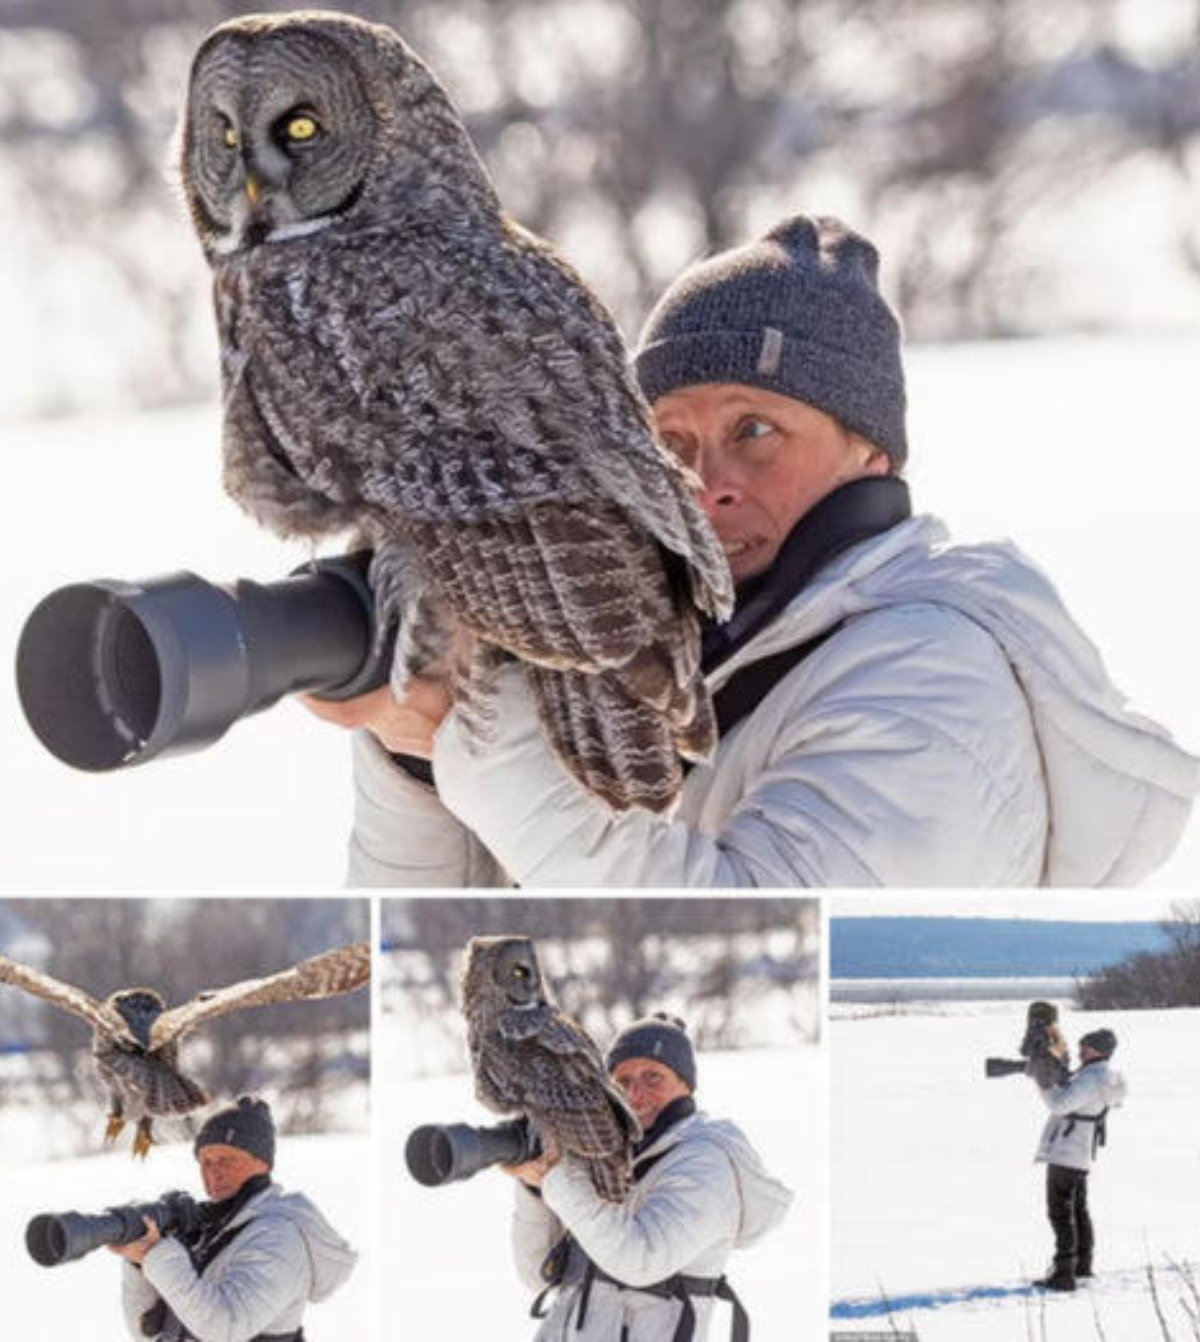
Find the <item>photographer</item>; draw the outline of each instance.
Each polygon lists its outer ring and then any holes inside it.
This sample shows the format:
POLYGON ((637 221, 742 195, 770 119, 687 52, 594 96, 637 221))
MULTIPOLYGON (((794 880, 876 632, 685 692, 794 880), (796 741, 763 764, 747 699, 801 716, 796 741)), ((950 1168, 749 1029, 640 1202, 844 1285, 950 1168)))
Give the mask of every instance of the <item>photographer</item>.
POLYGON ((209 1117, 195 1140, 195 1151, 205 1189, 212 1201, 200 1205, 199 1227, 185 1236, 163 1238, 155 1222, 147 1218, 144 1238, 110 1250, 127 1260, 122 1272, 123 1305, 131 1337, 162 1342, 303 1342, 302 1319, 306 1303, 324 1299, 346 1280, 357 1257, 303 1194, 285 1193, 270 1179, 275 1153, 275 1128, 269 1107, 262 1101, 243 1096, 236 1104, 209 1117))
POLYGON ((703 1342, 716 1298, 730 1302, 736 1327, 746 1316, 722 1273, 731 1250, 753 1244, 781 1221, 793 1195, 766 1171, 757 1153, 733 1122, 708 1119, 695 1105, 696 1059, 682 1021, 661 1014, 632 1024, 618 1035, 605 1058, 609 1074, 626 1095, 644 1131, 634 1155, 634 1184, 623 1205, 601 1200, 582 1167, 554 1150, 506 1171, 518 1180, 513 1225, 513 1247, 518 1274, 532 1290, 557 1292, 545 1317, 535 1301, 535 1317, 543 1317, 538 1342, 568 1338, 575 1342, 703 1342))
MULTIPOLYGON (((875 246, 836 220, 795 215, 753 242, 690 266, 667 291, 645 324, 634 366, 663 444, 696 472, 701 504, 723 546, 738 593, 731 621, 705 630, 701 660, 711 689, 728 704, 714 760, 690 771, 674 815, 613 814, 576 783, 545 742, 520 668, 504 668, 488 742, 468 742, 439 680, 416 680, 401 704, 387 688, 337 704, 307 701, 322 718, 359 731, 355 744, 356 808, 349 872, 352 885, 712 887, 1129 885, 1163 862, 1176 845, 1197 787, 1197 767, 1161 727, 1126 711, 1098 656, 1046 577, 1010 544, 952 545, 940 520, 912 513, 903 473, 907 457, 905 378, 899 324, 879 290, 875 246)), ((964 419, 962 450, 970 453, 970 417, 964 419)))
POLYGON ((1106 1142, 1106 1119, 1109 1109, 1122 1103, 1128 1089, 1123 1076, 1108 1064, 1118 1041, 1110 1029, 1099 1029, 1080 1038, 1080 1068, 1062 1084, 1047 1087, 1039 1081, 1032 1061, 1029 1072, 1050 1112, 1034 1161, 1046 1163, 1046 1211, 1055 1236, 1055 1252, 1052 1271, 1035 1285, 1057 1291, 1074 1291, 1078 1279, 1093 1276, 1094 1232, 1088 1208, 1088 1176, 1098 1148, 1106 1142))

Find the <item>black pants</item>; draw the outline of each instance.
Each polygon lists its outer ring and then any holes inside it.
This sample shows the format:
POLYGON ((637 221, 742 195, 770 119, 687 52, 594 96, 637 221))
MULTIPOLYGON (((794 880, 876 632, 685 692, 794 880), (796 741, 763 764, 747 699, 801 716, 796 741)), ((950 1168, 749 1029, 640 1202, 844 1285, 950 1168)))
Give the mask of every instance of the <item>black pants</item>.
POLYGON ((1049 1163, 1047 1167, 1047 1212, 1055 1237, 1055 1270, 1070 1273, 1091 1271, 1094 1241, 1093 1229, 1087 1203, 1088 1172, 1049 1163))

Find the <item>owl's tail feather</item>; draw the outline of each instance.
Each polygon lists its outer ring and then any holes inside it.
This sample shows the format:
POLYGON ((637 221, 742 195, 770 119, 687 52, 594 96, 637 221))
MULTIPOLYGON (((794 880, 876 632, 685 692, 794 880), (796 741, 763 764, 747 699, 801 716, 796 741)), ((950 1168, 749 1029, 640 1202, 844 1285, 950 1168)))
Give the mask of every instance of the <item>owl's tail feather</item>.
POLYGON ((189 1078, 179 1073, 161 1067, 154 1069, 146 1089, 145 1101, 147 1112, 157 1115, 186 1114, 209 1103, 210 1098, 206 1091, 189 1078))
POLYGON ((623 1203, 628 1193, 631 1183, 630 1173, 627 1165, 621 1164, 611 1157, 586 1160, 586 1166, 588 1175, 594 1190, 600 1198, 615 1203, 623 1203))
POLYGON ((678 715, 629 694, 622 682, 622 671, 593 674, 554 671, 526 664, 542 723, 556 755, 583 786, 618 812, 637 806, 657 813, 667 811, 676 802, 683 780, 680 754, 704 756, 711 747, 711 712, 702 682, 696 688, 694 714, 685 727, 673 719, 678 715))

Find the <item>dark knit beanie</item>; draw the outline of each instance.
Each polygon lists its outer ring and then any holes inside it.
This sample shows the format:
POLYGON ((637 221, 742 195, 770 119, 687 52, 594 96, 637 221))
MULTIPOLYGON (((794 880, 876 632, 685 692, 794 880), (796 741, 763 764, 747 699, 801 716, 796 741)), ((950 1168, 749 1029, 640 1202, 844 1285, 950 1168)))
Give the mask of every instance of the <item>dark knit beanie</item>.
POLYGON ((270 1109, 265 1101, 248 1096, 239 1097, 235 1105, 211 1115, 202 1126, 195 1140, 194 1151, 197 1157, 204 1146, 221 1145, 234 1147, 260 1159, 269 1166, 273 1166, 275 1157, 275 1126, 270 1109))
POLYGON ((1106 1058, 1110 1058, 1117 1048, 1117 1039, 1113 1030, 1102 1028, 1084 1035, 1079 1039, 1080 1049, 1087 1047, 1106 1058))
POLYGON ((635 359, 636 375, 649 402, 678 388, 708 383, 748 384, 786 395, 822 410, 887 453, 897 470, 906 461, 905 387, 899 322, 878 290, 878 253, 871 243, 836 219, 796 216, 778 224, 759 240, 692 265, 672 284, 646 320, 635 359))
POLYGON ((618 1034, 609 1049, 605 1059, 606 1069, 610 1074, 623 1061, 634 1058, 643 1058, 657 1061, 669 1067, 694 1091, 696 1084, 696 1063, 694 1051, 683 1021, 677 1017, 655 1012, 653 1016, 633 1022, 618 1034))

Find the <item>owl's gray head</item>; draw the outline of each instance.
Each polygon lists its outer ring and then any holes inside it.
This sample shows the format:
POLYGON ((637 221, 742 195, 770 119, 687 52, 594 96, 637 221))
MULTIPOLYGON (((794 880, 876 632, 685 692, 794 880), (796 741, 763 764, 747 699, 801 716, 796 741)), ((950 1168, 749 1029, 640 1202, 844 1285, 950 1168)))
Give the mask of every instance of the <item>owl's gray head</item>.
POLYGON ((133 988, 114 993, 108 999, 108 1003, 120 1014, 136 1040, 145 1048, 150 1047, 150 1033, 155 1021, 166 1008, 166 1003, 159 993, 150 988, 133 988))
POLYGON ((505 1007, 524 1007, 546 1000, 542 977, 532 940, 523 936, 474 937, 468 945, 462 985, 464 1007, 482 1001, 496 1002, 505 1007))
POLYGON ((189 209, 207 254, 221 254, 316 233, 349 220, 358 225, 381 219, 397 224, 438 207, 444 212, 499 210, 489 180, 450 102, 431 72, 392 29, 341 14, 304 11, 289 14, 245 16, 217 27, 201 44, 192 65, 182 131, 180 171, 189 209))

